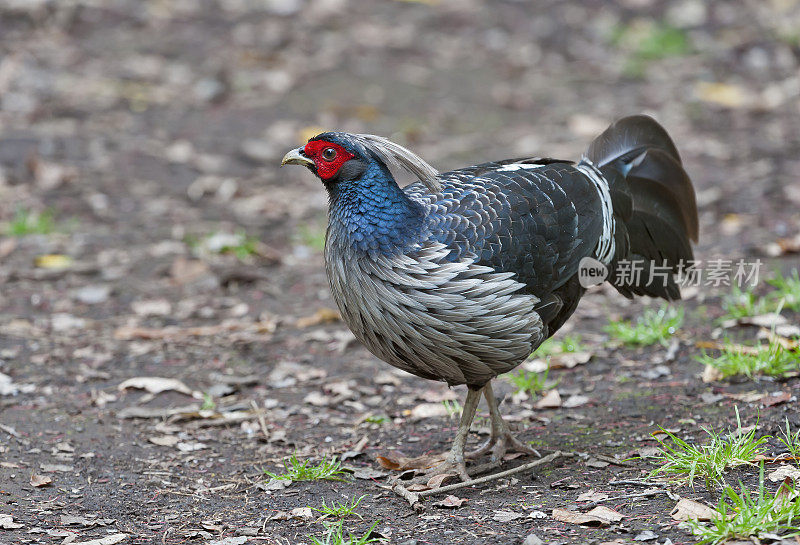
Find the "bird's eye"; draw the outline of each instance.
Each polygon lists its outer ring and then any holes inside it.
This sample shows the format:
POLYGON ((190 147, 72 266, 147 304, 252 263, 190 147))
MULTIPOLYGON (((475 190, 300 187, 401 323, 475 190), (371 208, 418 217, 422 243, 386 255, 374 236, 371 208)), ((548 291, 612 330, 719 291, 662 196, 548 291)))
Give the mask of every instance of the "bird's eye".
POLYGON ((322 157, 327 161, 331 161, 335 159, 336 155, 336 150, 331 147, 327 147, 329 148, 325 148, 322 152, 322 157))

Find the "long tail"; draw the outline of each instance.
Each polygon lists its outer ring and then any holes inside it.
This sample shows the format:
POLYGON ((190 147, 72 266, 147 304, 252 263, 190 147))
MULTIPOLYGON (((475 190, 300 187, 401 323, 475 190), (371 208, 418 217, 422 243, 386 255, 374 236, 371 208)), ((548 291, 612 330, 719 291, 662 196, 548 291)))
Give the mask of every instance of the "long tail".
POLYGON ((671 275, 662 274, 665 264, 674 274, 682 264, 693 259, 691 241, 698 242, 698 216, 695 194, 690 178, 684 170, 676 147, 663 127, 650 117, 641 114, 623 118, 613 124, 591 143, 585 155, 600 171, 608 182, 615 220, 615 256, 610 267, 609 280, 619 292, 629 298, 634 295, 648 295, 671 300, 680 298, 680 291, 671 275))

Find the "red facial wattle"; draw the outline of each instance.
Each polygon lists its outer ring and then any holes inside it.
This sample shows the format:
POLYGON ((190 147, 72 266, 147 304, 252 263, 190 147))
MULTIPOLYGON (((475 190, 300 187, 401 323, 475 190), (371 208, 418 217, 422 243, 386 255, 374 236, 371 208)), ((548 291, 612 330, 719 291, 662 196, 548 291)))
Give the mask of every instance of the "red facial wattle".
POLYGON ((314 161, 316 168, 317 174, 322 180, 327 180, 335 176, 343 164, 355 156, 346 150, 341 146, 337 144, 321 140, 314 140, 307 143, 303 151, 306 156, 314 161), (333 149, 336 154, 331 154, 329 149, 333 149))

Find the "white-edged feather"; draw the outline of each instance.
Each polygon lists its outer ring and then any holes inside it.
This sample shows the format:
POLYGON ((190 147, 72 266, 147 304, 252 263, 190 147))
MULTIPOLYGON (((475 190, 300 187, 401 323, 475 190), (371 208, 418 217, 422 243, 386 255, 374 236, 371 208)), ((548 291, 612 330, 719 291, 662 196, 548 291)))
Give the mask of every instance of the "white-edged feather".
POLYGON ((390 167, 395 166, 403 169, 415 176, 433 193, 440 193, 442 188, 437 170, 416 154, 404 147, 383 137, 369 134, 353 134, 353 139, 372 151, 384 162, 390 167))
POLYGON ((614 257, 616 249, 614 236, 615 232, 615 224, 613 216, 613 207, 608 183, 602 174, 585 155, 579 164, 575 165, 575 168, 585 175, 595 186, 600 197, 603 220, 603 230, 598 242, 595 253, 597 259, 606 265, 610 264, 614 257))

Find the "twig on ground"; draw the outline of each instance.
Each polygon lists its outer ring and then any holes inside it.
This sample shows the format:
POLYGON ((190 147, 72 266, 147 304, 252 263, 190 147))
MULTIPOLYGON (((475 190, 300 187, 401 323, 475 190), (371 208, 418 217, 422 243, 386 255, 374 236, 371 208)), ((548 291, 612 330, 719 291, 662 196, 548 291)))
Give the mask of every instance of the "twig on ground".
MULTIPOLYGON (((396 494, 407 500, 412 508, 417 509, 421 509, 420 499, 422 498, 450 492, 462 488, 474 486, 520 473, 541 465, 545 464, 560 458, 565 458, 574 456, 574 454, 557 451, 540 459, 508 470, 467 481, 419 492, 413 492, 409 491, 398 481, 393 484, 392 489, 396 494)), ((475 469, 485 469, 487 465, 493 464, 485 464, 475 469)))
POLYGON ((648 487, 652 487, 657 484, 650 481, 630 480, 615 480, 607 482, 607 484, 616 486, 627 485, 639 486, 648 487))
POLYGON ((601 454, 594 454, 593 456, 598 460, 607 462, 611 464, 623 467, 630 467, 634 465, 630 462, 625 460, 621 460, 613 457, 601 454))
POLYGON ((397 480, 392 486, 392 491, 399 496, 403 498, 408 501, 410 506, 415 510, 420 510, 423 508, 420 502, 420 497, 418 493, 412 492, 407 489, 397 480))

